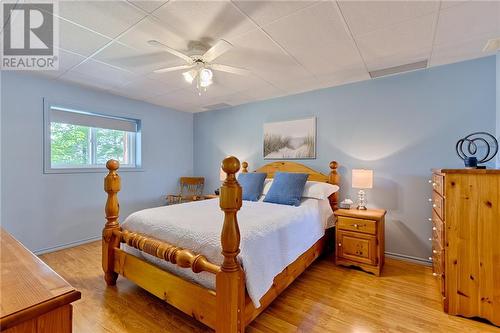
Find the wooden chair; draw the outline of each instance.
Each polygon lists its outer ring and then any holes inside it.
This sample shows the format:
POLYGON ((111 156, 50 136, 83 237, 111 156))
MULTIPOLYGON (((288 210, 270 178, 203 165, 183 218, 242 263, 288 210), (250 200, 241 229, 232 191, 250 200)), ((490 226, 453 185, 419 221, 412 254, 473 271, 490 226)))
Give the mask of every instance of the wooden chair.
POLYGON ((171 194, 167 196, 167 205, 177 204, 185 202, 195 201, 203 199, 204 177, 180 177, 180 193, 176 195, 171 194))

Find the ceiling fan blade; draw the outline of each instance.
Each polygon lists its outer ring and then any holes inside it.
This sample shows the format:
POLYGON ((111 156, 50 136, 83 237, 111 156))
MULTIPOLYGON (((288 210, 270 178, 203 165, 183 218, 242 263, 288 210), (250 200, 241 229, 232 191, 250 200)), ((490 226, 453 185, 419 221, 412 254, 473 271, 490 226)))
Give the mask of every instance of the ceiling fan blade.
POLYGON ((230 73, 240 75, 250 75, 251 73, 250 71, 246 69, 229 66, 225 65, 217 64, 211 64, 210 67, 215 70, 230 73))
POLYGON ((164 44, 156 40, 149 40, 147 43, 151 46, 158 47, 166 51, 167 52, 171 53, 171 54, 183 59, 187 62, 190 63, 194 62, 193 61, 190 57, 186 55, 181 52, 171 48, 164 44))
POLYGON ((211 62, 224 53, 230 50, 233 46, 232 44, 225 40, 221 39, 207 51, 205 53, 202 57, 205 62, 211 62))
POLYGON ((195 67, 196 65, 192 64, 194 65, 183 65, 171 67, 167 67, 155 70, 154 69, 154 73, 162 73, 174 71, 186 69, 189 69, 195 67))

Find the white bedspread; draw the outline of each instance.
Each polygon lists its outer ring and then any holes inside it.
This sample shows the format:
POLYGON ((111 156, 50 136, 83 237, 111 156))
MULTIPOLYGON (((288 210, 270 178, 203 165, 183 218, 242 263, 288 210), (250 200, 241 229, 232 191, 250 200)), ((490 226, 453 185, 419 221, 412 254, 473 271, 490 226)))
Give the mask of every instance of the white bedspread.
MULTIPOLYGON (((328 220, 333 213, 326 200, 304 199, 299 207, 259 202, 243 201, 243 205, 237 216, 241 235, 240 253, 238 257, 245 272, 247 291, 255 306, 260 307, 260 299, 272 285, 274 277, 295 260, 324 235, 328 220)), ((220 235, 222 228, 223 216, 218 199, 201 201, 147 209, 133 213, 122 224, 123 229, 150 235, 165 242, 203 254, 213 263, 220 265, 224 259, 221 253, 220 235)), ((164 269, 211 289, 215 289, 215 275, 205 272, 195 274, 189 269, 183 269, 125 245, 125 251, 145 259, 164 269)))

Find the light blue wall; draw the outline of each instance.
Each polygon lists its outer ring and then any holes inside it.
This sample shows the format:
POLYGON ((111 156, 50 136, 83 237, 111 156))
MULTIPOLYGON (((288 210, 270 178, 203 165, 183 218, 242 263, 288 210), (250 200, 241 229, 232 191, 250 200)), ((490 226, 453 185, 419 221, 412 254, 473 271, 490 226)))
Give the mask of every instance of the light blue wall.
POLYGON ((317 116, 317 159, 301 162, 327 173, 330 160, 337 160, 342 166, 342 199, 349 195, 355 199, 355 192, 350 187, 350 169, 355 168, 369 168, 375 171, 374 189, 367 192, 370 206, 385 208, 389 211, 386 226, 386 251, 419 258, 427 258, 430 254, 431 245, 428 239, 431 234, 431 226, 427 220, 431 210, 428 200, 431 192, 428 182, 431 167, 463 167, 455 152, 455 142, 468 133, 479 130, 491 132, 495 131, 496 108, 495 103, 495 57, 481 59, 420 71, 249 104, 222 110, 201 113, 194 115, 194 172, 208 179, 208 187, 214 189, 219 186, 219 162, 229 153, 249 162, 251 169, 266 163, 262 157, 262 129, 265 122, 302 118, 312 116, 317 116))
POLYGON ((43 174, 42 152, 43 112, 42 98, 79 105, 94 111, 141 119, 143 144, 143 172, 122 172, 122 189, 120 197, 122 219, 133 211, 163 204, 163 196, 176 190, 179 176, 193 174, 193 114, 179 112, 145 103, 31 75, 4 71, 1 80, 1 159, 2 225, 31 250, 38 251, 100 236, 104 220, 104 205, 106 198, 103 188, 103 173, 55 174, 43 174))

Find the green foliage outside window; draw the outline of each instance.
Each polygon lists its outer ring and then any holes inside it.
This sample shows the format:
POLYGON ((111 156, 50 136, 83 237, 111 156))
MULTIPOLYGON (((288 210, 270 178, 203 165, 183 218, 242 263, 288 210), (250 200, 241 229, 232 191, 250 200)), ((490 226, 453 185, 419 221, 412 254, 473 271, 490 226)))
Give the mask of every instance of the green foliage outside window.
POLYGON ((51 125, 51 165, 56 166, 72 166, 103 165, 108 160, 112 158, 126 164, 129 163, 127 147, 129 146, 127 132, 118 130, 105 129, 60 123, 53 122, 51 125))

